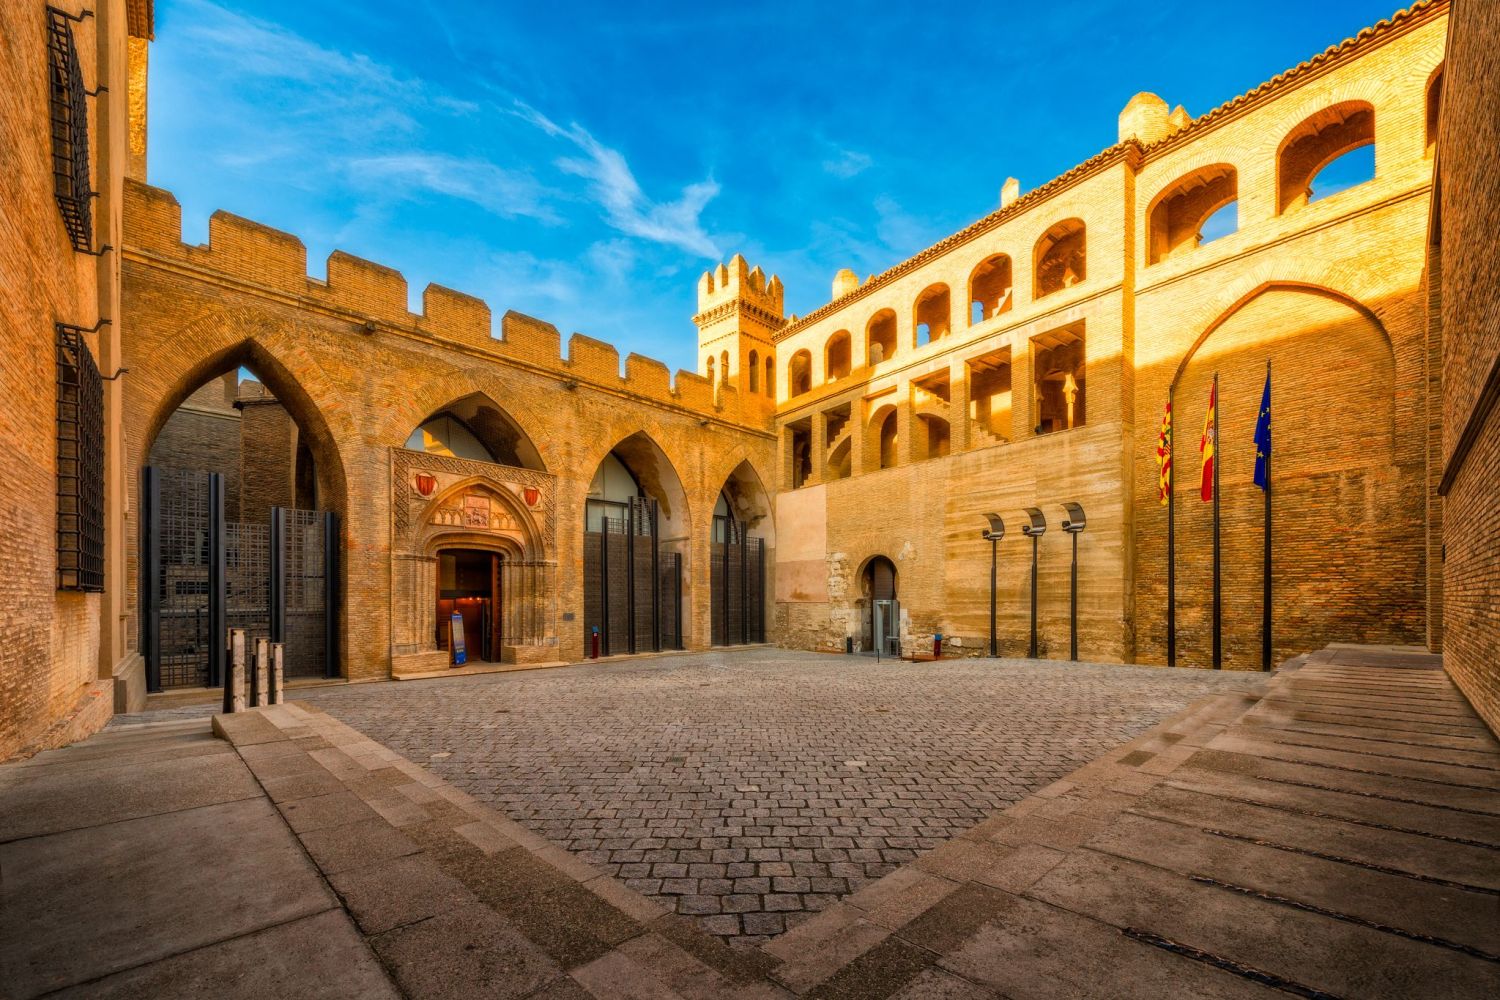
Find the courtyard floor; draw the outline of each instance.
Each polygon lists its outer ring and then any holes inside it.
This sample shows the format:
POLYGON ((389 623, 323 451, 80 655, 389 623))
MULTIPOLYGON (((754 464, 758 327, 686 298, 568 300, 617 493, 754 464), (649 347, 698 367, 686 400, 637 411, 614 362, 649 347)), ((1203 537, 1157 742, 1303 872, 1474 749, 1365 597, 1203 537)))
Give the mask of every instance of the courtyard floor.
MULTIPOLYGON (((757 652, 677 658, 505 678, 332 689, 285 705, 212 719, 209 706, 120 720, 92 739, 0 767, 0 997, 530 1000, 1023 1000, 1023 998, 1407 998, 1500 996, 1500 746, 1430 655, 1415 650, 1333 646, 1284 664, 1271 678, 1128 667, 971 663, 916 667, 757 652), (610 821, 661 816, 663 824, 695 819, 684 801, 731 804, 704 807, 699 838, 729 837, 722 828, 771 827, 780 816, 749 816, 773 772, 788 790, 836 775, 824 796, 884 797, 881 812, 947 810, 946 774, 980 774, 966 785, 1052 772, 1044 747, 1086 754, 1091 742, 1142 726, 1190 687, 1211 692, 826 907, 815 878, 837 876, 817 851, 914 850, 908 847, 779 850, 781 861, 587 861, 444 779, 440 770, 498 796, 516 781, 488 752, 501 729, 514 756, 528 740, 546 742, 521 805, 570 791, 610 821), (710 894, 692 864, 724 864, 724 879, 766 878, 768 891, 710 894), (651 895, 633 890, 621 876, 631 864, 682 864, 651 895), (728 866, 817 863, 830 875, 729 875, 728 866), (740 912, 697 913, 686 901, 740 896, 763 907, 740 912), (647 786, 627 795, 641 806, 591 805, 594 789, 647 786), (422 764, 346 722, 405 735, 422 764), (787 930, 766 939, 745 931, 756 913, 779 915, 787 930), (754 748, 730 747, 737 719, 755 720, 754 748), (614 768, 573 763, 579 754, 626 755, 614 768), (648 788, 692 789, 693 799, 654 799, 648 788), (670 878, 693 880, 696 893, 666 892, 670 878), (775 896, 795 897, 799 909, 770 909, 775 896)), ((806 806, 830 825, 885 831, 838 806, 806 806)), ((737 849, 691 846, 687 835, 673 851, 737 849)))
MULTIPOLYGON (((1257 674, 1011 660, 966 660, 919 664, 766 649, 655 658, 526 673, 318 689, 296 694, 596 867, 724 937, 750 945, 782 931, 1155 725, 1205 695, 1248 690, 1265 679, 1257 674)), ((120 723, 211 714, 211 705, 129 717, 120 723)))

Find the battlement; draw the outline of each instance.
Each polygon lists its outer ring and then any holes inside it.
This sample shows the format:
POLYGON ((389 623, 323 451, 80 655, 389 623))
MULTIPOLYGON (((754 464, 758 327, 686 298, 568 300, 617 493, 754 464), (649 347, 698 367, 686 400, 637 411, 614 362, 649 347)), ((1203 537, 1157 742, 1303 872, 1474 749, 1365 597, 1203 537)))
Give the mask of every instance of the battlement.
MULTIPOLYGON (((485 300, 435 284, 427 285, 422 294, 422 313, 410 312, 407 280, 398 270, 337 250, 328 256, 326 280, 309 276, 307 247, 296 236, 220 210, 210 217, 208 244, 193 246, 182 242, 181 206, 170 192, 127 179, 124 210, 127 249, 252 286, 254 290, 287 296, 307 306, 349 315, 360 331, 351 330, 351 350, 357 350, 364 336, 384 326, 438 342, 483 352, 503 361, 549 371, 565 384, 593 386, 755 427, 766 422, 759 408, 742 408, 738 392, 719 391, 696 373, 679 370, 674 381, 664 363, 631 353, 623 377, 617 348, 577 332, 569 338, 566 357, 561 352, 562 336, 556 326, 514 311, 504 312, 496 338, 492 310, 485 300)), ((732 284, 768 308, 773 301, 779 314, 783 286, 736 257, 717 284, 720 290, 732 284)))
POLYGON ((698 282, 698 310, 700 314, 715 306, 734 301, 748 302, 779 317, 784 316, 784 290, 779 276, 772 275, 768 280, 759 265, 751 268, 743 256, 736 254, 728 263, 703 273, 698 282))

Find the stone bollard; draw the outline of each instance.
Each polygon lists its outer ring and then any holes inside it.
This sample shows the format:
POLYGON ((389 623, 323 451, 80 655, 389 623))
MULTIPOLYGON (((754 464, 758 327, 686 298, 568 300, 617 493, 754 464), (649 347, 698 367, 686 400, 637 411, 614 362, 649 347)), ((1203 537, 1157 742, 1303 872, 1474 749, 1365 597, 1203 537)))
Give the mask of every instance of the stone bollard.
POLYGON ((279 705, 283 703, 284 697, 284 643, 273 643, 271 649, 270 705, 279 705))
POLYGON ((251 686, 252 690, 252 707, 265 707, 268 703, 268 680, 270 655, 269 650, 269 639, 257 636, 251 686))
POLYGON ((225 696, 224 709, 226 713, 242 712, 247 708, 246 697, 246 637, 244 629, 232 629, 229 633, 228 675, 225 682, 225 696))

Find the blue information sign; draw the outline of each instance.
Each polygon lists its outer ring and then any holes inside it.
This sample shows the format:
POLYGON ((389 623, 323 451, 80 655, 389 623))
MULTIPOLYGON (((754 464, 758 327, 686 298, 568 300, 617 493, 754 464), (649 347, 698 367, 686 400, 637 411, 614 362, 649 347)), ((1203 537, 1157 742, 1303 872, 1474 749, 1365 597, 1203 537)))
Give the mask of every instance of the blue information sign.
POLYGON ((450 624, 450 648, 452 652, 453 662, 456 666, 466 664, 466 650, 462 615, 456 612, 451 615, 450 624))

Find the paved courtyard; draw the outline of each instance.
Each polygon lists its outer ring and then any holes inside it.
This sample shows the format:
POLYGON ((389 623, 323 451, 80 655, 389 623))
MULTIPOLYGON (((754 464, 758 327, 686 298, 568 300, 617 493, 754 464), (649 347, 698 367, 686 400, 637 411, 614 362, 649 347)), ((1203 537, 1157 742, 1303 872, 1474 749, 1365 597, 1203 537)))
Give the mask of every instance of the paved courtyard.
MULTIPOLYGON (((747 945, 782 931, 1118 745, 1206 695, 1251 688, 1263 675, 1051 662, 970 660, 915 665, 768 649, 666 657, 525 673, 321 689, 297 694, 519 822, 723 936, 747 945)), ((199 707, 154 716, 208 713, 199 707)))

